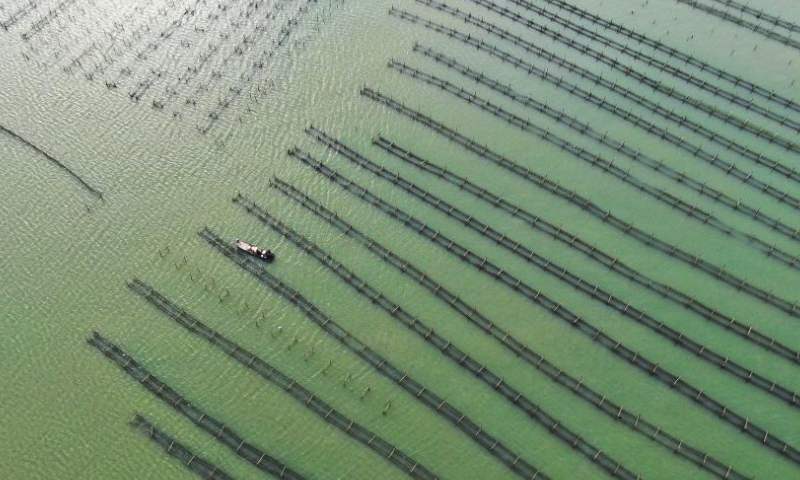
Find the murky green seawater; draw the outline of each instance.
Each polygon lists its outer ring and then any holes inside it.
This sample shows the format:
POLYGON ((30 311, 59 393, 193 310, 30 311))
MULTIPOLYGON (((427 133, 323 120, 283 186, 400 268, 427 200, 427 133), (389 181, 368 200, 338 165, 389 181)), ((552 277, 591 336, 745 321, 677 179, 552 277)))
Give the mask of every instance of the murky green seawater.
MULTIPOLYGON (((798 479, 800 468, 612 354, 551 315, 285 155, 295 144, 365 187, 485 256, 636 350, 792 445, 800 446, 800 411, 698 358, 524 262, 395 187, 327 151, 302 132, 311 123, 580 276, 611 291, 692 338, 793 390, 800 389, 799 368, 638 286, 469 195, 409 167, 370 144, 379 133, 529 209, 658 280, 667 283, 797 349, 800 341, 796 319, 632 240, 574 206, 532 186, 358 93, 365 84, 408 104, 574 190, 642 228, 791 301, 800 300, 798 272, 685 216, 548 144, 446 94, 384 67, 391 57, 443 77, 602 155, 647 181, 788 252, 800 255, 798 244, 639 165, 411 51, 415 41, 437 49, 591 125, 797 228, 797 212, 611 115, 464 45, 386 14, 392 4, 466 32, 464 23, 414 2, 367 1, 271 2, 161 0, 144 5, 111 0, 40 1, 36 10, 0 34, 0 123, 51 153, 106 195, 101 203, 32 149, 0 133, 0 477, 9 479, 192 478, 192 474, 126 425, 137 411, 237 478, 258 478, 259 473, 135 383, 84 341, 95 330, 110 338, 196 404, 311 479, 400 479, 406 475, 216 349, 181 329, 125 287, 125 280, 139 277, 247 349, 251 349, 353 419, 370 428, 446 479, 511 479, 514 474, 466 436, 323 333, 297 309, 210 248, 195 233, 206 224, 227 238, 246 238, 275 248, 279 259, 268 269, 304 294, 349 331, 458 408, 554 479, 600 479, 607 474, 357 293, 300 250, 229 201, 237 191, 248 195, 487 366, 584 438, 646 479, 706 479, 712 475, 620 425, 545 377, 460 318, 450 308, 347 237, 269 187, 272 175, 290 182, 437 279, 533 349, 604 395, 747 475, 763 479, 798 479), (26 42, 19 36, 56 11, 26 42), (196 13, 162 36, 188 7, 196 13), (296 23, 279 46, 275 41, 284 26, 296 23), (235 46, 245 35, 252 39, 239 56, 235 46), (250 67, 265 55, 263 69, 250 67)), ((648 2, 575 0, 571 3, 608 17, 790 98, 797 94, 799 52, 672 1, 648 2)), ((791 167, 800 164, 800 157, 641 87, 617 73, 465 0, 453 0, 456 5, 658 101, 791 167)), ((640 64, 649 75, 794 141, 797 134, 640 64)), ((470 32, 648 118, 654 114, 474 29, 470 32)), ((797 184, 714 145, 707 148, 778 187, 799 196, 797 184)), ((787 0, 758 0, 757 6, 800 23, 800 8, 787 0)), ((26 6, 28 0, 1 2, 0 20, 26 6)), ((709 144, 692 132, 680 131, 689 142, 709 144)), ((606 53, 629 65, 632 61, 607 48, 606 53)), ((497 3, 535 19, 507 1, 497 3)), ((706 81, 716 81, 711 75, 688 70, 706 81)))

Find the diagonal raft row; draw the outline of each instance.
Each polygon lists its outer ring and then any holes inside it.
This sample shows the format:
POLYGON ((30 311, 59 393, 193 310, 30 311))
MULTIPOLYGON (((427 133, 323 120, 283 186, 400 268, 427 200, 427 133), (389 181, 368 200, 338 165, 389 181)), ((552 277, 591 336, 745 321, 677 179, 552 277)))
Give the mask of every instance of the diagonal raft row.
POLYGON ((313 322, 380 373, 394 382, 419 401, 451 423, 489 453, 503 463, 520 478, 546 480, 550 478, 532 464, 522 458, 520 454, 512 451, 497 438, 485 430, 465 414, 428 388, 424 386, 352 335, 320 310, 299 292, 278 279, 260 265, 240 255, 237 249, 226 243, 212 231, 206 229, 199 233, 209 244, 256 278, 295 305, 313 322))
MULTIPOLYGON (((566 200, 618 230, 642 243, 705 273, 715 279, 723 282, 795 317, 800 319, 800 312, 797 303, 775 296, 771 292, 755 285, 696 255, 645 232, 631 223, 620 218, 591 201, 564 187, 558 182, 553 181, 491 150, 486 146, 471 140, 413 109, 370 88, 366 87, 360 92, 365 96, 385 105, 406 116, 426 126, 484 158, 508 170, 527 181, 566 200)), ((517 117, 509 117, 510 122, 524 129, 528 124, 517 117)), ((573 150, 577 154, 586 151, 574 148, 568 142, 558 145, 565 150, 573 150)), ((542 132, 543 137, 553 138, 546 132, 542 132)))
POLYGON ((435 480, 439 478, 409 455, 371 431, 345 416, 299 383, 252 353, 230 340, 188 313, 148 285, 135 279, 129 285, 131 289, 188 331, 208 341, 251 370, 288 393, 307 408, 331 424, 379 454, 413 478, 424 480, 435 480))
POLYGON ((265 473, 280 478, 285 478, 289 480, 305 480, 306 478, 246 440, 235 431, 219 420, 208 415, 158 378, 153 375, 138 362, 118 346, 96 332, 87 340, 89 344, 97 349, 148 390, 164 402, 194 423, 237 454, 265 473))
POLYGON ((452 342, 444 338, 398 304, 392 301, 316 245, 311 242, 277 220, 262 209, 257 209, 240 198, 236 201, 244 206, 248 211, 264 223, 280 233, 333 272, 352 288, 395 318, 451 360, 481 380, 558 438, 579 451, 591 461, 596 463, 616 478, 629 479, 641 478, 611 457, 579 436, 563 423, 544 411, 523 393, 512 386, 500 376, 471 356, 452 342))
MULTIPOLYGON (((443 213, 498 244, 529 263, 552 275, 593 299, 610 307, 700 358, 784 401, 796 408, 800 408, 798 401, 798 394, 772 381, 703 345, 669 326, 599 286, 577 276, 504 234, 454 206, 408 181, 396 173, 389 171, 318 130, 309 130, 312 136, 344 157, 369 171, 390 182, 443 213)), ((387 145, 386 150, 400 158, 414 155, 393 145, 387 145)))
MULTIPOLYGON (((486 259, 479 256, 460 244, 389 204, 365 189, 306 154, 294 149, 289 154, 305 164, 363 201, 376 207, 418 234, 430 240, 451 254, 473 266, 483 273, 498 280, 534 303, 548 310, 554 315, 598 343, 618 357, 636 367, 644 373, 658 380, 669 388, 679 392, 692 401, 744 432, 757 441, 762 443, 777 453, 800 465, 800 451, 738 413, 732 411, 723 404, 676 375, 662 368, 656 363, 612 338, 563 306, 486 259)), ((797 403, 798 399, 795 395, 791 403, 797 403)), ((624 304, 619 309, 627 308, 624 304)), ((512 248, 519 244, 512 244, 512 248)))
MULTIPOLYGON (((723 463, 649 422, 640 415, 636 415, 568 373, 531 349, 466 302, 459 296, 450 291, 428 274, 361 232, 334 213, 285 182, 277 178, 272 178, 271 186, 327 222, 371 251, 381 259, 429 290, 434 295, 485 333, 491 334, 503 346, 561 386, 572 392, 611 418, 622 423, 630 428, 678 455, 724 479, 743 479, 748 478, 723 463)), ((255 204, 242 199, 247 208, 260 212, 255 204)))

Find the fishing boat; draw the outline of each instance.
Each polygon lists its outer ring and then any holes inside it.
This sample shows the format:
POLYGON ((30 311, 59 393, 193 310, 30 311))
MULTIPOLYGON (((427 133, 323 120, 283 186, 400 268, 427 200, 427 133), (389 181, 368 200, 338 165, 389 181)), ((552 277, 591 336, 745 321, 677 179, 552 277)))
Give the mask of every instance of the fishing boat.
POLYGON ((237 247, 247 253, 265 260, 270 261, 274 260, 275 256, 271 250, 265 249, 238 239, 237 238, 236 243, 237 247))

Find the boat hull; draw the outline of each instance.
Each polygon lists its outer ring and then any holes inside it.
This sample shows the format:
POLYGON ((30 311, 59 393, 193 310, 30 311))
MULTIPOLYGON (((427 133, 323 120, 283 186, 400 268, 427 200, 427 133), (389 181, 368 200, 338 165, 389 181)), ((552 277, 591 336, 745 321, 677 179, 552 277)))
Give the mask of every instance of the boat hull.
POLYGON ((268 261, 274 260, 275 256, 270 250, 264 249, 257 246, 241 240, 236 239, 236 246, 244 252, 261 259, 268 261))

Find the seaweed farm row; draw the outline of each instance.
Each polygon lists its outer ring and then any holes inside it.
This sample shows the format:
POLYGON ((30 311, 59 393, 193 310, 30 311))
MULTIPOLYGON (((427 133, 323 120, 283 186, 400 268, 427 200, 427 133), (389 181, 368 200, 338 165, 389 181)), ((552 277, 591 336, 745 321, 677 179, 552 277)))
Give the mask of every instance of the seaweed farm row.
MULTIPOLYGON (((505 382, 452 343, 444 339, 399 305, 390 301, 380 292, 361 279, 324 251, 250 201, 242 197, 237 197, 236 201, 266 224, 278 231, 332 270, 342 279, 375 304, 380 306, 449 357, 497 390, 538 421, 544 423, 550 432, 557 435, 617 477, 626 478, 634 475, 605 455, 568 430, 558 433, 563 424, 543 412, 521 393, 508 386, 505 382)), ((466 306, 460 298, 454 295, 416 268, 370 239, 366 246, 384 253, 378 254, 416 280, 428 283, 429 289, 452 305, 461 302, 459 312, 486 332, 495 329, 492 333, 514 352, 556 381, 563 375, 565 384, 574 392, 581 390, 582 397, 617 420, 628 422, 632 428, 654 440, 661 434, 664 439, 659 441, 672 450, 719 475, 724 475, 728 478, 746 478, 737 472, 680 441, 638 416, 632 414, 605 397, 598 394, 531 351, 485 318, 473 307, 466 306)), ((325 215, 327 219, 337 221, 340 226, 346 225, 345 232, 366 238, 336 216, 325 215)), ((276 180, 275 185, 287 194, 293 196, 300 193, 284 182, 276 180)), ((324 211, 324 207, 316 204, 312 207, 316 213, 324 211)), ((300 197, 303 202, 313 202, 306 197, 300 197)))
MULTIPOLYGON (((424 55, 446 65, 479 82, 485 84, 511 98, 528 106, 534 106, 538 110, 560 121, 568 120, 570 124, 577 123, 582 133, 588 132, 591 136, 612 147, 639 161, 681 183, 686 183, 702 194, 721 202, 757 220, 785 233, 795 240, 797 231, 775 219, 756 214, 756 210, 735 200, 718 191, 704 187, 695 180, 687 177, 685 173, 677 172, 642 154, 631 153, 619 142, 607 139, 608 135, 600 135, 589 127, 529 97, 523 97, 512 89, 500 85, 499 82, 460 64, 452 59, 431 49, 415 45, 415 51, 419 51, 424 55)), ((786 191, 778 194, 765 183, 744 172, 738 167, 704 151, 700 146, 693 145, 667 130, 657 126, 652 122, 644 122, 641 118, 586 91, 562 81, 528 64, 527 72, 532 73, 536 69, 542 78, 573 93, 577 90, 580 97, 645 130, 652 133, 720 169, 739 178, 745 183, 794 207, 798 202, 786 191)), ((730 150, 736 148, 757 162, 775 171, 781 171, 788 178, 793 178, 795 174, 794 170, 753 152, 731 140, 719 136, 699 125, 690 125, 696 133, 702 129, 704 136, 730 150)), ((527 62, 504 53, 502 57, 517 66, 523 66, 527 62)), ((682 126, 686 117, 682 117, 675 122, 682 126)), ((441 80, 435 80, 431 77, 426 77, 444 86, 441 80)), ((679 118, 673 114, 666 114, 672 119, 679 118)), ((497 55, 498 49, 493 49, 489 52, 497 55)))
MULTIPOLYGON (((751 172, 747 173, 735 165, 707 152, 703 151, 701 147, 685 142, 684 138, 671 133, 664 129, 656 126, 654 122, 646 122, 637 117, 635 124, 653 134, 690 152, 699 159, 703 160, 765 193, 796 208, 800 204, 786 191, 780 192, 770 185, 755 178, 751 172)), ((591 131, 588 126, 566 116, 566 121, 585 134, 587 130, 600 142, 611 146, 636 161, 643 162, 652 168, 663 173, 676 181, 734 208, 757 218, 754 209, 744 206, 723 194, 696 181, 686 177, 685 173, 673 171, 659 162, 649 158, 638 151, 625 146, 623 142, 607 139, 607 134, 601 135, 591 131)), ((766 159, 763 153, 757 153, 705 128, 702 136, 718 142, 728 150, 735 150, 751 160, 768 167, 774 171, 780 171, 789 178, 795 175, 794 170, 781 165, 779 161, 766 159)), ((462 33, 427 20, 424 25, 453 37, 457 37, 470 43, 532 73, 534 66, 526 62, 492 46, 488 46, 473 40, 462 33)), ((686 116, 679 117, 641 96, 633 96, 637 103, 648 106, 652 110, 682 126, 687 122, 686 116)), ((562 78, 549 77, 539 70, 539 75, 572 93, 579 87, 564 82, 562 78)), ((416 22, 421 21, 420 17, 393 9, 393 13, 401 18, 416 22)), ((604 106, 605 102, 583 90, 582 98, 604 106)), ((491 81, 480 74, 462 68, 462 72, 476 80, 491 81)), ((787 232, 798 232, 775 220, 764 220, 787 232)), ((563 113, 550 109, 550 113, 560 122, 565 120, 563 113)), ((691 127, 694 133, 702 129, 698 123, 689 121, 686 127, 691 127)), ((624 120, 629 121, 630 111, 622 110, 624 120)), ((607 109, 617 115, 620 108, 616 106, 607 109)), ((455 68, 453 61, 444 57, 444 62, 455 68)), ((786 145, 794 148, 794 142, 782 141, 786 145)), ((533 101, 529 96, 523 99, 529 104, 533 101)), ((513 94, 513 90, 506 88, 506 93, 513 94)), ((628 92, 623 90, 623 96, 628 98, 628 92)), ((442 55, 435 55, 434 58, 443 59, 442 55)), ((534 46, 527 41, 525 46, 534 46)), ((508 33, 502 32, 507 37, 508 33)))
POLYGON ((165 383, 153 375, 122 349, 101 335, 96 332, 88 340, 89 344, 96 348, 133 378, 139 382, 148 390, 211 435, 217 440, 251 463, 257 468, 276 477, 300 480, 305 478, 257 447, 248 442, 235 431, 216 418, 208 415, 202 410, 188 401, 165 383))
MULTIPOLYGON (((530 42, 517 35, 496 28, 488 22, 480 22, 476 24, 500 39, 508 42, 548 62, 579 75, 581 79, 587 79, 625 99, 629 99, 638 105, 667 120, 680 126, 690 127, 692 132, 699 133, 704 137, 715 142, 719 142, 729 150, 741 151, 752 160, 759 159, 757 154, 754 158, 747 148, 724 138, 719 134, 686 116, 680 116, 674 113, 674 109, 668 109, 658 103, 619 84, 615 81, 611 81, 530 42)), ((441 24, 400 9, 392 8, 390 14, 448 36, 487 53, 524 70, 531 74, 536 73, 539 77, 557 85, 576 95, 597 104, 597 100, 589 100, 597 97, 589 92, 581 93, 580 87, 537 67, 533 64, 509 53, 492 44, 441 24)), ((730 125, 792 151, 800 153, 800 146, 793 142, 728 112, 723 112, 708 104, 698 101, 690 102, 690 97, 685 96, 681 99, 704 113, 719 119, 730 125)), ((651 131, 657 127, 655 122, 649 122, 648 127, 651 131)), ((478 21, 468 17, 470 21, 478 21)))
MULTIPOLYGON (((745 291, 758 298, 768 298, 768 294, 762 290, 748 285, 746 280, 728 276, 724 268, 709 264, 698 255, 694 255, 641 230, 631 223, 621 219, 587 199, 551 180, 491 150, 485 145, 480 144, 408 107, 367 87, 362 90, 362 94, 388 106, 443 135, 452 141, 497 164, 539 187, 573 203, 605 222, 650 247, 677 258, 717 278, 745 291)), ((793 313, 796 309, 789 305, 788 313, 793 313)))
POLYGON ((224 117, 243 122, 254 109, 259 100, 272 92, 278 75, 274 68, 278 54, 289 51, 302 51, 309 39, 309 34, 330 19, 343 0, 276 0, 268 3, 240 0, 173 0, 142 5, 128 4, 117 10, 110 3, 97 0, 70 0, 54 4, 47 0, 28 1, 1 23, 7 34, 19 33, 24 44, 21 55, 46 70, 53 69, 124 92, 134 102, 145 102, 155 110, 168 112, 173 119, 194 121, 200 133, 207 133, 224 117))
POLYGON ((83 188, 97 198, 103 200, 103 193, 88 183, 71 168, 48 153, 15 132, 9 129, 4 126, 0 125, 0 131, 12 137, 38 153, 40 155, 51 163, 65 172, 83 188))
POLYGON ((792 22, 780 18, 780 16, 776 16, 764 11, 763 9, 759 10, 744 4, 731 0, 711 0, 726 7, 737 10, 759 20, 762 20, 792 32, 800 32, 800 26, 792 22))
MULTIPOLYGON (((663 244, 660 249, 672 256, 682 257, 687 263, 691 263, 717 278, 722 280, 739 289, 745 291, 764 302, 774 306, 793 316, 798 316, 796 303, 784 299, 776 298, 769 292, 749 284, 745 280, 734 277, 723 268, 707 264, 703 265, 704 260, 699 257, 681 251, 676 247, 663 244)), ((531 130, 547 140, 552 141, 566 150, 574 151, 576 155, 588 154, 589 161, 593 163, 597 159, 583 150, 571 145, 564 141, 553 137, 548 130, 532 126, 528 121, 512 115, 497 107, 493 108, 487 106, 487 102, 478 100, 472 95, 462 89, 458 91, 460 97, 493 113, 503 118, 525 130, 531 130)), ((665 193, 649 189, 652 196, 685 213, 698 219, 704 224, 708 224, 711 219, 709 213, 704 216, 695 206, 689 206, 681 200, 671 196, 665 197, 665 193)), ((652 236, 641 233, 639 237, 649 245, 657 244, 652 236)), ((610 211, 598 209, 601 217, 606 222, 610 216, 610 211)), ((627 180, 629 176, 626 172, 618 170, 621 179, 627 180)), ((775 252, 774 247, 768 247, 765 253, 771 257, 775 252)), ((626 230, 631 231, 630 223, 620 222, 626 230)), ((795 268, 796 260, 787 260, 791 266, 795 268)), ((719 226, 719 230, 729 233, 724 226, 719 226)), ((608 163, 607 171, 612 168, 612 164, 608 163)), ((645 190, 645 185, 638 188, 645 190)))
MULTIPOLYGON (((245 204, 248 211, 257 215, 259 219, 283 235, 334 272, 338 276, 361 294, 393 316, 459 365, 464 368, 505 397, 552 433, 619 478, 635 478, 639 477, 599 449, 590 444, 565 427, 563 423, 548 414, 519 391, 512 387, 499 376, 450 341, 435 333, 433 329, 392 301, 333 258, 326 252, 293 230, 287 227, 262 210, 257 211, 255 206, 245 204)), ((244 203, 240 197, 239 204, 244 203)))
MULTIPOLYGON (((588 125, 577 125, 575 119, 567 117, 547 106, 528 97, 522 97, 506 87, 502 87, 496 80, 486 80, 481 74, 470 71, 466 74, 474 78, 480 75, 480 83, 487 84, 493 89, 498 90, 515 101, 540 111, 580 131, 581 133, 608 145, 627 156, 671 177, 679 183, 700 184, 699 192, 711 195, 700 183, 688 177, 684 173, 673 170, 659 162, 609 137, 591 129, 588 125)), ((525 122, 524 129, 549 138, 548 130, 518 117, 514 116, 477 96, 468 96, 465 90, 441 79, 404 64, 392 61, 390 67, 413 78, 427 82, 481 107, 508 121, 525 122)), ((780 260, 793 268, 800 268, 795 266, 797 258, 786 252, 782 251, 751 234, 735 230, 709 214, 702 221, 722 232, 741 239, 748 243, 753 243, 770 257, 780 260)), ((661 200, 668 195, 664 190, 655 188, 615 166, 598 155, 594 157, 593 164, 615 173, 617 177, 636 186, 641 190, 661 200)), ((665 198, 671 206, 686 206, 679 198, 665 198)), ((564 139, 554 138, 557 142, 564 143, 564 139)), ((729 175, 733 167, 724 169, 729 175)), ((693 206, 690 215, 694 214, 697 207, 693 206)), ((785 200, 788 196, 785 191, 781 198, 785 200)), ((696 154, 700 149, 692 149, 696 154)), ((752 179, 749 173, 746 177, 752 179)), ((744 171, 740 174, 745 177, 744 171)))
MULTIPOLYGON (((731 368, 733 373, 749 383, 753 382, 766 391, 780 396, 782 400, 794 405, 797 400, 797 394, 779 386, 774 382, 762 378, 756 373, 740 366, 686 337, 681 333, 666 327, 664 323, 639 310, 630 303, 618 298, 601 287, 578 277, 523 246, 517 241, 475 219, 470 215, 405 180, 397 174, 382 169, 362 156, 316 130, 315 136, 352 161, 390 181, 462 223, 477 231, 533 264, 567 282, 595 299, 619 308, 624 305, 623 314, 646 325, 665 336, 676 344, 684 347, 701 357, 724 369, 731 368)), ((386 142, 378 142, 379 146, 400 157, 407 158, 414 154, 386 142)))
MULTIPOLYGON (((647 74, 606 55, 601 52, 542 26, 536 26, 527 21, 520 20, 519 16, 511 13, 506 9, 499 9, 503 13, 528 27, 560 42, 588 57, 600 62, 632 79, 669 97, 690 105, 695 109, 707 112, 718 111, 715 107, 677 89, 673 86, 669 88, 660 81, 653 78, 647 74)), ((520 35, 515 35, 505 29, 446 4, 431 0, 416 0, 417 2, 436 10, 446 13, 484 30, 493 35, 510 41, 514 43, 528 44, 520 35)), ((800 123, 788 117, 774 113, 770 109, 758 106, 751 101, 744 102, 740 99, 739 105, 777 123, 782 127, 787 126, 796 130, 800 127, 800 123)), ((487 1, 485 5, 491 10, 498 10, 495 4, 487 1)), ((719 90, 712 89, 719 96, 719 90)), ((706 86, 705 82, 701 82, 701 86, 706 86)), ((598 42, 605 46, 605 42, 598 42)))
MULTIPOLYGON (((679 69, 648 55, 611 40, 581 27, 576 27, 569 21, 554 15, 547 14, 543 11, 536 11, 540 15, 573 31, 580 36, 599 43, 605 47, 610 47, 635 60, 657 68, 691 85, 710 92, 714 95, 758 114, 781 125, 787 125, 800 131, 800 124, 783 115, 777 114, 751 100, 747 100, 734 93, 729 92, 683 72, 679 69)), ((490 0, 470 0, 492 11, 523 25, 527 28, 541 33, 611 67, 619 70, 641 82, 650 86, 654 85, 653 81, 645 75, 627 66, 622 68, 618 61, 590 47, 510 10, 499 6, 490 0)), ((460 17, 458 9, 449 9, 446 4, 429 0, 425 0, 425 4, 460 17)), ((686 96, 678 91, 672 91, 670 95, 686 96)), ((530 7, 528 2, 517 1, 517 4, 530 7)))
MULTIPOLYGON (((532 351, 524 344, 511 335, 452 292, 408 261, 393 253, 388 249, 362 233, 338 216, 292 186, 278 179, 273 179, 273 186, 292 199, 327 221, 347 235, 352 237, 392 266, 422 285, 460 314, 483 331, 490 333, 505 347, 556 382, 582 398, 612 418, 623 423, 633 430, 662 445, 666 448, 723 478, 746 478, 728 466, 669 434, 640 416, 629 411, 606 396, 595 391, 584 383, 550 362, 542 356, 532 351)), ((249 211, 254 211, 256 215, 262 215, 263 210, 246 199, 239 199, 249 211)))
POLYGON ((438 478, 425 467, 390 443, 341 414, 314 394, 261 359, 211 329, 160 294, 138 280, 134 280, 130 285, 132 289, 185 328, 216 345, 242 364, 289 393, 322 418, 381 455, 409 474, 412 478, 427 479, 438 478))
POLYGON ((674 0, 680 3, 690 6, 693 8, 732 23, 736 25, 750 30, 770 39, 781 43, 796 49, 800 50, 800 41, 794 39, 790 36, 777 32, 764 26, 759 22, 748 19, 743 16, 737 16, 725 10, 713 7, 697 0, 674 0))
MULTIPOLYGON (((545 0, 545 3, 574 15, 606 30, 615 32, 664 54, 682 61, 685 66, 691 66, 703 72, 707 71, 737 87, 741 85, 746 89, 755 94, 800 113, 800 106, 794 101, 781 96, 773 90, 769 90, 738 75, 733 74, 708 63, 688 53, 672 47, 660 41, 626 27, 620 23, 605 19, 586 10, 561 0, 545 0)), ((792 29, 794 24, 760 12, 760 18, 772 17, 775 21, 780 22, 792 29)), ((723 0, 728 4, 733 4, 732 0, 723 0)), ((531 2, 524 2, 527 7, 531 2)), ((750 8, 743 5, 744 9, 750 8)))
MULTIPOLYGON (((708 410, 753 436, 757 440, 800 463, 800 451, 785 442, 770 435, 768 431, 750 422, 746 417, 731 411, 727 407, 676 375, 663 369, 656 363, 639 354, 608 335, 559 303, 545 296, 540 292, 486 259, 478 255, 404 212, 378 198, 362 187, 343 177, 302 152, 292 151, 291 154, 358 197, 374 205, 413 230, 434 242, 449 252, 522 294, 533 302, 549 310, 560 319, 567 322, 624 360, 637 367, 645 373, 658 379, 665 385, 682 393, 708 410)), ((625 315, 631 309, 630 305, 608 295, 607 303, 625 315)), ((502 243, 513 251, 519 251, 520 244, 497 233, 496 243, 502 243)), ((711 361, 726 369, 730 361, 728 357, 713 356, 711 361)), ((483 227, 469 222, 472 218, 467 216, 466 225, 480 232, 483 227)), ((789 393, 787 398, 792 405, 797 402, 797 393, 789 393)), ((678 345, 686 341, 682 335, 676 332, 678 345)), ((702 354, 706 351, 704 345, 695 349, 702 354)), ((578 288, 583 284, 576 279, 573 284, 578 288)), ((555 275, 566 276, 555 267, 555 275)), ((663 331, 663 322, 657 328, 663 331)), ((589 287, 591 292, 598 291, 589 287)), ((552 267, 548 261, 547 268, 552 267)))
MULTIPOLYGON (((756 75, 699 43, 713 33, 696 31, 698 42, 676 17, 646 17, 691 8, 701 11, 724 40, 742 37, 732 51, 758 38, 760 51, 789 59, 800 29, 794 19, 734 0, 676 0, 674 5, 629 2, 608 7, 613 19, 585 0, 408 0, 380 5, 380 18, 353 16, 341 44, 311 53, 329 63, 318 78, 295 78, 282 62, 307 48, 343 0, 173 0, 112 10, 99 0, 19 0, 0 8, 1 35, 14 35, 25 45, 23 61, 37 68, 100 84, 100 91, 156 118, 173 116, 175 132, 191 131, 211 149, 220 144, 207 134, 224 124, 227 151, 201 170, 231 177, 202 183, 205 191, 173 209, 194 217, 161 219, 170 236, 149 235, 145 260, 128 265, 125 314, 166 323, 104 324, 87 341, 121 370, 135 414, 129 424, 166 453, 161 460, 206 479, 240 478, 239 470, 273 478, 558 479, 789 478, 800 469, 798 301, 795 285, 800 274, 800 143, 800 106, 786 80, 756 75), (279 97, 281 77, 317 90, 304 95, 279 97), (268 102, 273 110, 298 108, 270 119, 260 118, 268 102), (270 250, 274 257, 247 249, 239 240, 270 250), (240 152, 232 137, 251 144, 240 152), (102 13, 100 28, 86 29, 102 13), (376 44, 353 48, 347 41, 376 44)), ((189 189, 164 187, 174 201, 189 189)))
POLYGON ((148 420, 137 413, 134 416, 131 421, 132 426, 148 436, 153 442, 161 446, 167 454, 178 459, 189 469, 204 478, 212 480, 232 480, 232 477, 209 462, 199 457, 186 447, 164 432, 160 430, 148 420))
POLYGON ((248 258, 239 255, 236 248, 226 243, 210 230, 204 230, 200 234, 208 243, 233 260, 241 267, 300 308, 311 320, 374 368, 400 386, 429 408, 434 410, 467 434, 482 447, 505 464, 518 476, 528 479, 537 478, 545 479, 549 478, 533 465, 522 458, 520 454, 512 451, 498 439, 487 432, 479 425, 449 403, 399 369, 337 324, 298 292, 285 284, 248 258))

